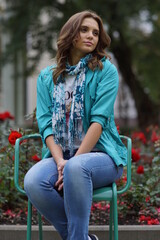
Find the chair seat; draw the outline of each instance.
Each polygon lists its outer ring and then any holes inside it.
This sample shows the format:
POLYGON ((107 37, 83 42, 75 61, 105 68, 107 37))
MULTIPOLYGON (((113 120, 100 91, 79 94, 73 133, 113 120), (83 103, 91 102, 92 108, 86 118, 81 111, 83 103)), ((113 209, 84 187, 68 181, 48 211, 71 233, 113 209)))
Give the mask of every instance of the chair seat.
POLYGON ((104 188, 97 189, 93 191, 93 201, 111 201, 112 199, 113 192, 112 187, 102 187, 104 188))

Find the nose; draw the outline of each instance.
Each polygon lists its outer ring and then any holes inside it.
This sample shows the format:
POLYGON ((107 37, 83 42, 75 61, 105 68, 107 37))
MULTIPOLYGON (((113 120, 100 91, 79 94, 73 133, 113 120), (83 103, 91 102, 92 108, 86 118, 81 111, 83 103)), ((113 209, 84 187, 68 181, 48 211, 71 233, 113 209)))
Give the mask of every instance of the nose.
POLYGON ((89 31, 88 34, 87 38, 88 37, 90 39, 94 38, 93 37, 93 35, 92 31, 89 31))

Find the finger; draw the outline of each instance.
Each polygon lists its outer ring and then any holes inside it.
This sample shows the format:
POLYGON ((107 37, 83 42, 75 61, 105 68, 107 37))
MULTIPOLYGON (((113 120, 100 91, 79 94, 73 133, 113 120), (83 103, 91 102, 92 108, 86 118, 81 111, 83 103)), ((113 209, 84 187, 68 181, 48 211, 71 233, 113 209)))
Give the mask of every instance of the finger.
POLYGON ((61 183, 58 188, 59 191, 63 189, 63 183, 61 183))
POLYGON ((59 179, 63 176, 62 171, 59 171, 58 174, 58 179, 59 179))
POLYGON ((59 177, 59 178, 55 184, 55 186, 57 186, 63 182, 63 176, 59 177))
POLYGON ((59 168, 58 166, 58 171, 62 171, 63 167, 61 165, 59 168))
POLYGON ((58 179, 56 183, 55 184, 56 188, 58 186, 59 182, 59 180, 60 182, 63 177, 62 173, 60 171, 58 174, 58 179))

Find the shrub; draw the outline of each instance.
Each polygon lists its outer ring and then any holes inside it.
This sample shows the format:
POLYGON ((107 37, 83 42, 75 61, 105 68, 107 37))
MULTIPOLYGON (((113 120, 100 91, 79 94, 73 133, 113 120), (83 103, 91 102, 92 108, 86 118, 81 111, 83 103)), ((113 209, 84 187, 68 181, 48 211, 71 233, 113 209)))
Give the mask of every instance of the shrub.
MULTIPOLYGON (((21 206, 22 203, 24 202, 25 196, 23 196, 15 189, 14 182, 14 147, 16 139, 22 136, 28 134, 37 132, 37 126, 35 118, 35 112, 29 116, 29 119, 32 119, 32 129, 23 129, 21 128, 16 130, 12 130, 13 124, 10 123, 14 119, 8 111, 8 115, 4 113, 0 114, 0 132, 1 134, 0 141, 0 190, 1 194, 0 209, 14 209, 21 206)), ((20 153, 20 169, 19 174, 20 184, 23 188, 23 182, 24 176, 27 171, 34 163, 40 159, 41 155, 41 141, 37 140, 36 141, 30 140, 21 142, 20 153)))
MULTIPOLYGON (((127 223, 128 219, 130 224, 132 219, 134 223, 153 225, 160 223, 160 197, 159 195, 160 189, 160 130, 157 126, 151 126, 147 128, 145 133, 141 132, 133 132, 131 136, 133 144, 132 153, 132 181, 130 189, 125 194, 118 196, 119 220, 123 219, 122 223, 127 223)), ((25 213, 26 201, 25 202, 26 197, 21 195, 15 188, 14 183, 14 145, 17 138, 27 134, 38 132, 36 119, 35 118, 35 112, 27 118, 32 122, 32 127, 29 129, 16 129, 12 130, 13 126, 12 121, 15 118, 8 112, 0 113, 0 187, 1 197, 0 208, 3 213, 3 216, 14 219, 15 211, 18 217, 22 212, 21 208, 25 213)), ((40 140, 30 140, 21 142, 20 150, 20 184, 23 188, 23 182, 24 176, 27 171, 33 164, 41 159, 41 150, 42 144, 40 140)), ((104 202, 99 203, 93 203, 91 210, 91 224, 106 224, 109 214, 109 204, 104 202)), ((118 184, 119 189, 126 181, 126 171, 124 167, 124 173, 118 184)))
MULTIPOLYGON (((131 188, 123 195, 120 198, 118 206, 119 208, 119 212, 122 217, 128 217, 132 218, 133 217, 137 218, 140 224, 160 224, 160 195, 159 197, 160 189, 160 131, 158 127, 151 126, 146 129, 146 133, 138 132, 132 134, 132 141, 133 145, 132 154, 132 179, 131 188)), ((120 180, 119 185, 123 184, 123 179, 125 176, 120 180)))

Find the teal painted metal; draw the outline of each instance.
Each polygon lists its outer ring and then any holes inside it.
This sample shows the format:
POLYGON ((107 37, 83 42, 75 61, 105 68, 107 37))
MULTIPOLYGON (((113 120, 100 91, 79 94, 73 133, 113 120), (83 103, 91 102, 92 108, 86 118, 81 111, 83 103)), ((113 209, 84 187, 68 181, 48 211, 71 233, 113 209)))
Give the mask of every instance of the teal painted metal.
POLYGON ((121 139, 127 141, 127 181, 125 186, 121 189, 117 191, 117 187, 115 183, 112 184, 112 187, 106 187, 95 190, 94 189, 93 196, 93 201, 109 201, 110 203, 110 217, 109 228, 110 240, 112 240, 112 230, 114 226, 114 240, 118 240, 118 219, 117 200, 117 194, 121 194, 125 192, 129 189, 131 182, 131 155, 132 143, 130 138, 126 136, 120 135, 121 139))
POLYGON ((39 240, 42 240, 43 238, 42 224, 42 218, 40 213, 38 211, 38 216, 39 230, 39 240))
POLYGON ((110 203, 110 213, 109 226, 109 240, 112 240, 112 236, 113 226, 113 204, 111 200, 110 203))
POLYGON ((29 134, 31 135, 27 135, 17 139, 15 145, 15 157, 14 172, 14 180, 15 186, 19 192, 20 192, 24 195, 25 195, 25 191, 20 187, 19 182, 19 158, 20 142, 24 141, 22 140, 32 139, 36 139, 41 138, 41 135, 39 134, 29 134))
POLYGON ((94 190, 93 195, 93 201, 111 201, 113 196, 112 191, 112 187, 105 187, 98 189, 94 190))
MULTIPOLYGON (((127 141, 127 149, 128 153, 127 158, 127 181, 125 186, 121 189, 117 191, 117 187, 115 183, 113 183, 111 187, 105 187, 98 189, 94 190, 93 195, 93 201, 109 201, 110 203, 110 217, 109 228, 110 238, 108 239, 112 240, 112 231, 114 226, 114 240, 118 240, 118 221, 117 200, 117 194, 121 194, 125 192, 129 189, 131 182, 131 155, 132 143, 130 138, 126 136, 120 135, 121 139, 127 141)), ((19 185, 19 153, 20 141, 32 138, 34 139, 41 138, 40 134, 30 134, 32 135, 27 135, 20 138, 16 140, 15 149, 15 160, 14 179, 15 185, 18 191, 22 193, 23 194, 25 194, 25 192, 19 185)), ((31 240, 31 226, 32 210, 32 206, 29 200, 28 201, 28 207, 27 228, 27 240, 31 240)), ((43 240, 42 233, 42 225, 41 216, 38 212, 39 226, 39 240, 43 240)), ((42 159, 45 154, 46 148, 45 145, 42 149, 42 159)))
POLYGON ((132 150, 131 152, 132 148, 132 143, 131 138, 130 138, 126 136, 120 135, 120 137, 122 140, 126 140, 127 142, 127 147, 126 145, 127 149, 127 181, 125 186, 121 189, 117 191, 118 194, 122 194, 128 190, 131 184, 131 169, 132 155, 131 157, 132 150))
POLYGON ((31 239, 31 235, 32 221, 32 205, 30 201, 28 199, 28 207, 27 222, 27 240, 30 240, 31 239))
MULTIPOLYGON (((26 194, 24 190, 24 189, 21 188, 19 184, 19 163, 20 165, 19 157, 20 151, 19 153, 20 147, 20 145, 21 141, 29 139, 36 139, 41 138, 41 135, 39 134, 30 134, 17 139, 15 145, 15 157, 14 174, 14 180, 15 186, 19 192, 20 192, 24 195, 26 194)), ((27 240, 31 240, 31 236, 32 220, 32 205, 30 201, 28 199, 28 207, 27 224, 27 240)), ((39 240, 42 240, 43 238, 42 233, 42 225, 41 216, 38 212, 39 229, 39 240)))

